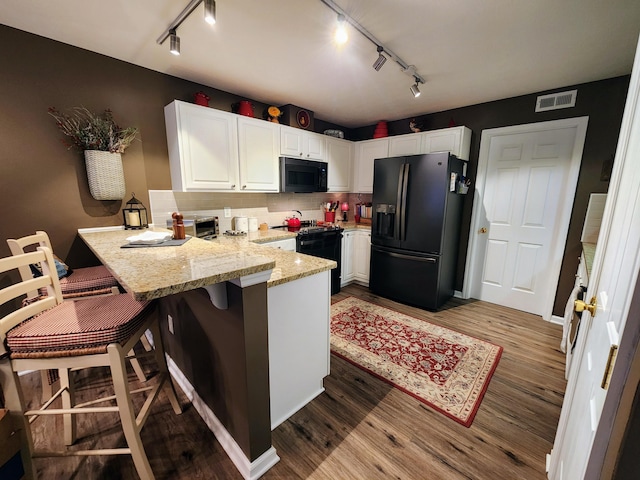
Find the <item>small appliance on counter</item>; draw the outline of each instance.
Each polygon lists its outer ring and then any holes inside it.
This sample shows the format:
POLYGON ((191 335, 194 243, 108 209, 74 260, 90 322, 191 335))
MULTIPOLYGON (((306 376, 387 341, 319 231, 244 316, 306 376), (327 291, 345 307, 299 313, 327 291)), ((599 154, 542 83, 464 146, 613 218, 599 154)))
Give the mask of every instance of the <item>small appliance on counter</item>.
MULTIPOLYGON (((193 237, 204 238, 215 238, 219 233, 219 222, 217 216, 203 216, 195 214, 183 214, 183 221, 185 234, 193 237)), ((168 229, 173 229, 173 219, 167 219, 166 224, 168 229)))

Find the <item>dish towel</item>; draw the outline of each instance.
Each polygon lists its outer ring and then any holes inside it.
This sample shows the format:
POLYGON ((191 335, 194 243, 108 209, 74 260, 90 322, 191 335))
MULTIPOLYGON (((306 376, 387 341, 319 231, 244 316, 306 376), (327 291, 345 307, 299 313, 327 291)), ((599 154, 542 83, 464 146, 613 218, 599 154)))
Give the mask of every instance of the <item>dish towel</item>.
POLYGON ((564 318, 563 329, 562 342, 561 340, 560 348, 563 353, 567 353, 568 339, 570 330, 570 326, 572 318, 574 314, 574 303, 578 298, 578 294, 582 288, 581 286, 577 286, 572 291, 566 305, 564 318))

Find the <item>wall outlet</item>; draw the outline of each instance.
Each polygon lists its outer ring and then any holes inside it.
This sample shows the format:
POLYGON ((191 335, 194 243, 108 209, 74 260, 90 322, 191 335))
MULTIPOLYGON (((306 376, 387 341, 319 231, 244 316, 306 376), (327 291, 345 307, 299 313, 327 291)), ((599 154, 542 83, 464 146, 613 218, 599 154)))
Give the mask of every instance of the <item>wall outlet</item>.
POLYGON ((230 218, 231 216, 231 208, 229 207, 224 207, 224 217, 226 218, 230 218))
POLYGON ((168 324, 168 329, 171 334, 174 334, 174 328, 173 319, 171 315, 169 315, 167 316, 168 324))

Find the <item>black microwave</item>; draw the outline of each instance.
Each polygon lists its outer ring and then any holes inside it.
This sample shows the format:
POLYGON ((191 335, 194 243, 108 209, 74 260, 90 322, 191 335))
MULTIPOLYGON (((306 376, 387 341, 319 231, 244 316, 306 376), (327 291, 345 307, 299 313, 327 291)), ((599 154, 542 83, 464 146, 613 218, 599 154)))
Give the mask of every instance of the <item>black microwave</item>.
POLYGON ((327 192, 327 186, 328 164, 325 162, 287 157, 280 157, 280 192, 295 192, 299 193, 318 192, 327 192))

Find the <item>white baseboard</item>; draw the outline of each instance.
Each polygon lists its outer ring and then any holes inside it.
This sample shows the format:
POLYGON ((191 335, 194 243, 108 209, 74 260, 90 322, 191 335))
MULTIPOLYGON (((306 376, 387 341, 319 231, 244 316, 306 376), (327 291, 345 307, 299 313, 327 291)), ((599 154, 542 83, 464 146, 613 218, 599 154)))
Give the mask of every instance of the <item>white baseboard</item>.
POLYGON ((245 480, 254 480, 259 478, 280 460, 273 445, 257 459, 252 462, 249 460, 233 438, 204 401, 197 393, 193 387, 169 355, 166 355, 168 367, 171 374, 177 383, 189 399, 196 410, 205 422, 245 480))
POLYGON ((564 324, 564 317, 556 316, 557 315, 552 315, 551 319, 549 321, 550 323, 557 324, 563 326, 564 324))

